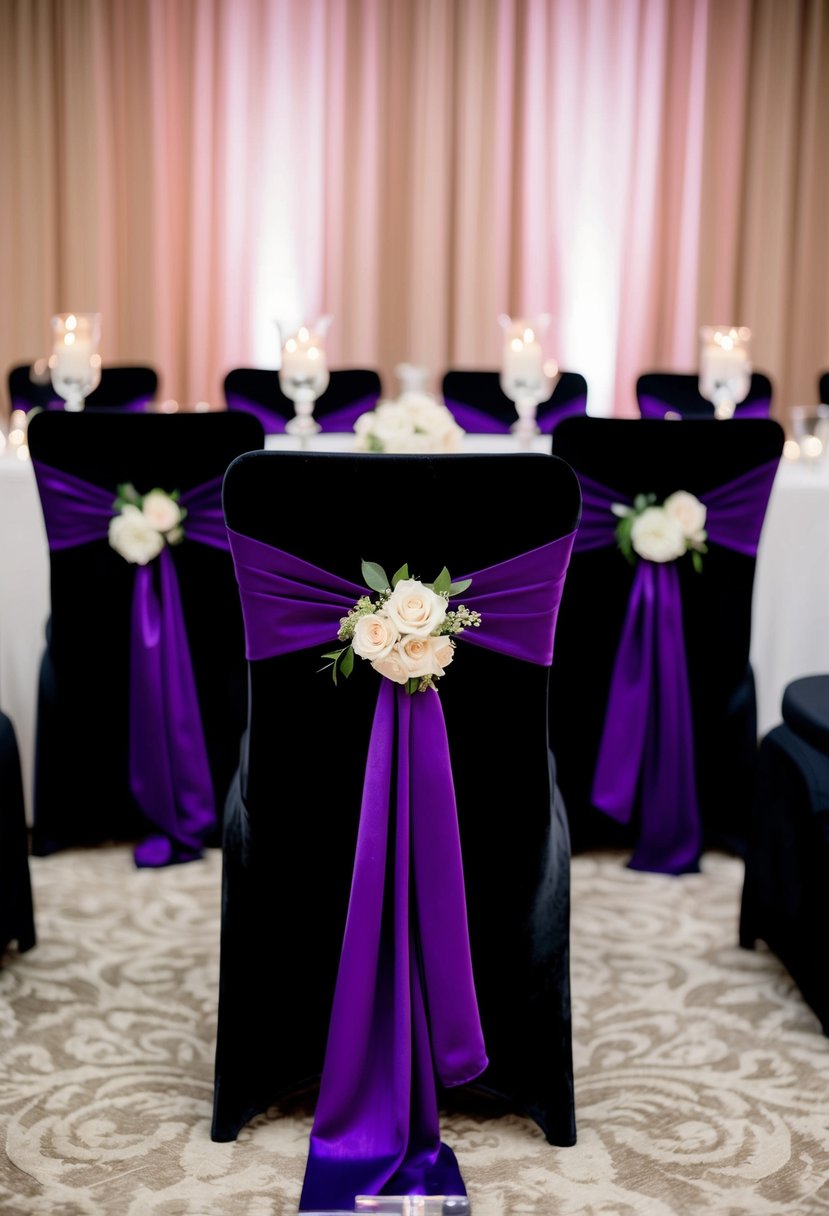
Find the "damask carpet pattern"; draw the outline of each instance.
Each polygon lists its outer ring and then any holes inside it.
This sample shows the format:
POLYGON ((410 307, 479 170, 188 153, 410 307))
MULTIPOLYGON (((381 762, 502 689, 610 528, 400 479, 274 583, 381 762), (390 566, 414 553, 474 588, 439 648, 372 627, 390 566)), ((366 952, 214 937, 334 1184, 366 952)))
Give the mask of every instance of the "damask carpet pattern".
MULTIPOLYGON (((576 857, 573 864, 573 978, 578 1144, 569 1150, 548 1147, 534 1123, 469 1101, 442 1119, 444 1137, 457 1151, 476 1216, 670 1216, 702 1213, 723 1216, 829 1213, 829 1043, 778 962, 767 951, 745 952, 736 945, 742 866, 735 859, 708 854, 701 874, 672 878, 629 871, 619 853, 576 857)), ((312 1112, 302 1107, 271 1111, 253 1121, 233 1144, 213 1144, 209 1137, 218 962, 220 856, 160 871, 136 871, 126 848, 116 847, 32 859, 39 945, 25 956, 7 955, 0 971, 0 1212, 12 1216, 281 1216, 296 1212, 312 1112)), ((275 1012, 293 996, 276 978, 275 1012)))

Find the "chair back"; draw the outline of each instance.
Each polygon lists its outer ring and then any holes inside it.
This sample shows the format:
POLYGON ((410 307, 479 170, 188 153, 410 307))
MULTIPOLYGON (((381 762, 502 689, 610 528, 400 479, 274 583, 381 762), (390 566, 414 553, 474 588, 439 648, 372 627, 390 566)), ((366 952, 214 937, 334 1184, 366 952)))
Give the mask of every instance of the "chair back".
POLYGON ((0 956, 11 942, 15 942, 19 953, 27 951, 35 944, 36 937, 28 855, 28 835, 25 814, 20 759, 15 731, 10 718, 0 710, 0 956))
MULTIPOLYGON (((241 367, 229 370, 222 385, 228 409, 252 412, 259 418, 267 433, 283 433, 286 424, 294 415, 294 403, 281 390, 278 371, 266 369, 241 367)), ((357 368, 331 370, 329 385, 314 404, 314 417, 324 431, 339 432, 351 431, 358 415, 374 408, 381 395, 381 380, 376 370, 357 368)))
POLYGON ((819 375, 818 382, 819 401, 823 404, 829 404, 829 371, 825 371, 819 375))
MULTIPOLYGON (((715 419, 714 405, 699 393, 699 376, 694 373, 679 373, 660 371, 651 371, 640 375, 636 382, 636 396, 642 418, 659 419, 670 417, 715 419)), ((773 392, 771 379, 765 373, 754 371, 751 376, 751 385, 746 398, 737 404, 733 417, 741 419, 769 417, 773 392)))
MULTIPOLYGON (((129 787, 129 715, 134 597, 137 566, 121 557, 108 543, 105 530, 99 538, 50 551, 51 614, 39 688, 34 799, 34 850, 43 854, 68 845, 140 838, 148 829, 129 787)), ((112 495, 113 511, 119 485, 131 483, 141 495, 155 488, 184 493, 214 481, 219 523, 221 478, 232 459, 263 444, 262 426, 250 415, 219 413, 162 414, 39 412, 29 424, 29 444, 43 501, 45 468, 53 481, 63 474, 112 495)), ((242 623, 230 552, 188 539, 186 519, 184 542, 169 549, 178 583, 215 797, 221 802, 236 764, 239 738, 245 722, 246 698, 242 623)), ((153 587, 158 592, 160 576, 154 564, 153 587)))
MULTIPOLYGON (((249 723, 233 808, 229 798, 225 826, 225 891, 213 1137, 231 1140, 251 1114, 320 1073, 349 895, 369 737, 382 678, 359 658, 350 678, 335 685, 320 656, 325 646, 249 662, 249 723), (286 1002, 274 1034, 269 974, 278 973, 303 1000, 286 1002), (291 925, 268 938, 268 968, 256 961, 263 914, 271 926, 291 925)), ((533 1114, 556 1143, 571 1143, 572 1121, 566 922, 569 855, 564 815, 553 816, 554 786, 546 734, 548 668, 490 651, 459 638, 452 666, 438 684, 453 766, 474 974, 490 1065, 482 1083, 533 1114)), ((432 581, 444 564, 456 579, 574 532, 580 494, 572 469, 554 457, 539 454, 413 456, 267 452, 242 456, 228 471, 223 495, 227 528, 362 585, 361 559, 380 563, 390 575, 406 562, 413 576, 432 581), (456 516, 457 528, 441 524, 456 516)))
MULTIPOLYGON (((445 403, 463 429, 472 432, 495 433, 507 432, 517 417, 515 403, 504 394, 500 386, 500 373, 496 370, 464 370, 450 369, 443 375, 442 390, 445 403)), ((584 376, 576 372, 562 371, 559 375, 551 396, 537 407, 537 422, 542 433, 551 433, 564 418, 585 413, 587 401, 587 384, 584 376)))
MULTIPOLYGON (((111 365, 102 368, 100 384, 86 398, 85 405, 86 409, 126 409, 140 413, 157 398, 158 374, 152 367, 140 365, 132 366, 111 365)), ((9 396, 12 410, 30 411, 35 408, 46 409, 63 409, 66 403, 55 392, 48 374, 45 380, 32 380, 32 365, 22 364, 11 368, 8 375, 9 396)))
MULTIPOLYGON (((754 687, 749 665, 754 556, 709 539, 699 574, 687 554, 675 562, 681 601, 681 622, 690 691, 697 793, 705 843, 734 848, 744 845, 756 753, 756 717, 754 687)), ((577 540, 561 608, 557 655, 551 679, 551 741, 559 762, 560 783, 570 817, 574 848, 634 845, 638 839, 640 805, 635 806, 633 822, 623 826, 594 806, 593 789, 614 666, 628 615, 638 567, 629 563, 612 540, 617 519, 608 513, 608 543, 585 550, 577 540)), ((746 420, 740 427, 710 427, 696 420, 683 427, 660 421, 585 418, 568 420, 556 431, 555 452, 572 465, 585 488, 586 479, 612 490, 620 502, 629 505, 638 494, 654 494, 658 504, 675 491, 684 490, 701 499, 756 470, 766 469, 764 485, 743 490, 745 504, 762 517, 784 438, 781 426, 770 420, 746 420)), ((665 711, 653 699, 648 711, 656 730, 665 711)))

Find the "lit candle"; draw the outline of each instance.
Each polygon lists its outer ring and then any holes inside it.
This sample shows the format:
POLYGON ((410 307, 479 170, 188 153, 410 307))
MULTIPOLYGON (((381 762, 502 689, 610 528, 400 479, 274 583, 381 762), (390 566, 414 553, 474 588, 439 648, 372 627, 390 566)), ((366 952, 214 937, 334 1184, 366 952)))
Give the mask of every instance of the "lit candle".
POLYGON ((699 390, 702 396, 713 402, 718 411, 718 416, 730 417, 736 404, 746 397, 750 388, 751 366, 748 354, 750 331, 745 328, 724 328, 704 327, 701 331, 699 390))
POLYGON ((320 336, 304 326, 287 339, 282 349, 282 361, 279 376, 282 389, 286 396, 295 401, 315 401, 327 387, 329 380, 325 351, 320 336))
POLYGON ((502 383, 510 386, 507 395, 514 399, 518 395, 536 396, 544 381, 543 356, 541 345, 531 327, 519 323, 512 326, 505 336, 502 363, 502 383))

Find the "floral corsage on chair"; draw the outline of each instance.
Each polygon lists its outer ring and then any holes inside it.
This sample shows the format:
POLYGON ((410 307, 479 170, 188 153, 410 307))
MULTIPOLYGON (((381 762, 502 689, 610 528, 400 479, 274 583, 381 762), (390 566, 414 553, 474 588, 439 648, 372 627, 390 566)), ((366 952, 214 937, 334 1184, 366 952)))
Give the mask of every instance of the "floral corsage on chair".
POLYGON ((361 597, 340 623, 338 639, 347 645, 322 656, 333 661, 329 666, 335 683, 339 674, 347 678, 353 670, 355 654, 366 661, 381 675, 401 685, 410 693, 436 688, 435 682, 452 661, 455 644, 451 636, 480 625, 480 614, 461 605, 450 610, 448 601, 472 585, 469 579, 453 583, 445 566, 432 584, 411 578, 406 564, 390 580, 380 565, 363 561, 362 570, 364 581, 378 595, 361 597))

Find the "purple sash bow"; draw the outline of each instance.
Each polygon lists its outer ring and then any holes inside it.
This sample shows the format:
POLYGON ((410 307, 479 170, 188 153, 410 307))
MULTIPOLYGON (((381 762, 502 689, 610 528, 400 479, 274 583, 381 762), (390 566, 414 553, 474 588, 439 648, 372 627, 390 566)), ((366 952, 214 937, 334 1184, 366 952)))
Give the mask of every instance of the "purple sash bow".
MULTIPOLYGON (((205 839, 216 822, 215 800, 176 570, 167 544, 150 565, 136 565, 131 616, 129 730, 130 789, 143 814, 164 833, 136 847, 136 862, 141 865, 158 865, 199 856, 205 839), (158 571, 157 584, 152 572, 155 565, 158 571)), ((58 551, 106 539, 113 514, 114 492, 34 461, 50 550, 58 551)), ((196 542, 226 551, 229 547, 220 501, 221 477, 182 493, 180 503, 186 510, 184 543, 196 542)))
MULTIPOLYGON (((459 1086, 477 1077, 487 1065, 472 972, 466 915, 462 861, 449 749, 440 697, 433 690, 412 694, 367 670, 360 676, 378 679, 378 697, 368 751, 350 896, 321 1083, 300 1209, 353 1208, 355 1194, 466 1194, 453 1152, 440 1142, 435 1074, 445 1086, 459 1086), (390 928, 384 927, 383 902, 392 909, 390 928), (393 847, 387 852, 388 832, 394 832, 393 847)), ((229 530, 241 596, 249 660, 262 659, 317 645, 332 645, 340 620, 366 590, 289 554, 229 530)), ((574 534, 476 573, 463 603, 482 614, 482 626, 459 635, 461 639, 537 665, 551 664, 555 624, 574 534)), ((450 679, 463 679, 463 672, 453 666, 450 679)), ((308 679, 320 678, 310 663, 308 679)))
MULTIPOLYGON (((614 665, 592 790, 593 805, 617 820, 628 824, 639 792, 641 828, 630 864, 631 868, 674 874, 697 870, 702 838, 696 787, 692 715, 682 616, 681 592, 676 564, 638 560, 614 665)), ((699 496, 707 508, 707 542, 755 557, 762 525, 778 462, 773 460, 699 496)), ((583 497, 582 520, 575 544, 577 553, 613 545, 618 518, 610 511, 613 503, 631 504, 627 497, 580 474, 583 497)))
MULTIPOLYGON (((445 397, 444 402, 458 424, 465 430, 471 433, 504 434, 509 433, 513 421, 505 421, 473 405, 445 397)), ((541 433, 550 434, 567 417, 584 415, 586 411, 586 397, 582 395, 573 398, 562 405, 539 404, 536 421, 541 433)))
MULTIPOLYGON (((680 413, 673 404, 649 395, 643 394, 639 399, 640 417, 650 419, 664 419, 668 412, 680 413)), ((751 399, 736 404, 733 417, 742 419, 751 418, 769 418, 771 402, 768 398, 751 399)), ((710 416, 706 413, 687 415, 694 418, 710 416)), ((714 418, 714 408, 711 404, 710 418, 714 418)))
MULTIPOLYGON (((323 432, 346 432, 352 430, 359 415, 374 409, 379 399, 378 394, 372 394, 346 404, 327 413, 313 414, 323 432)), ((254 414, 262 423, 266 432, 271 434, 284 433, 288 419, 275 410, 239 394, 230 393, 226 396, 228 409, 243 410, 254 414)))

